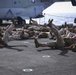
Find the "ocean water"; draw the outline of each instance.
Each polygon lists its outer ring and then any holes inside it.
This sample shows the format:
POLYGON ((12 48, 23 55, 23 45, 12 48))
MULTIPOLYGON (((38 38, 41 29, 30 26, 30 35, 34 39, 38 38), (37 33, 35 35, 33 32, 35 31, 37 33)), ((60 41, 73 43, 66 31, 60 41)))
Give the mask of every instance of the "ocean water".
POLYGON ((48 22, 49 19, 53 19, 54 20, 53 23, 57 25, 61 25, 65 23, 66 22, 68 23, 66 24, 73 23, 73 25, 76 25, 76 23, 74 23, 74 19, 76 18, 76 13, 54 13, 52 14, 45 14, 43 18, 33 19, 36 20, 38 23, 39 24, 49 23, 48 22))

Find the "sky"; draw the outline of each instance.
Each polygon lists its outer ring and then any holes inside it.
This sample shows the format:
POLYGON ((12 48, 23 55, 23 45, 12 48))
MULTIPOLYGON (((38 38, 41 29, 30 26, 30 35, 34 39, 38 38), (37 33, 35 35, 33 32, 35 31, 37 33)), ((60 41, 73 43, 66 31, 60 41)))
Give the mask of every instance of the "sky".
POLYGON ((52 13, 76 13, 76 6, 72 6, 72 4, 69 0, 69 2, 56 2, 43 11, 43 13, 49 13, 47 14, 52 13))

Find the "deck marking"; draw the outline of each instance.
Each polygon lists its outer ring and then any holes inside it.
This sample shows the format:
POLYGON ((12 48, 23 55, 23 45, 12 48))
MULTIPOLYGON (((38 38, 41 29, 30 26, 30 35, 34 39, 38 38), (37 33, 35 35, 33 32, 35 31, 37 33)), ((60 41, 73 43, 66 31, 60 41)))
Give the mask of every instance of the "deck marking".
POLYGON ((23 69, 24 72, 32 72, 34 70, 32 69, 23 69))
POLYGON ((49 58, 51 56, 49 55, 44 55, 41 57, 49 58))
POLYGON ((24 42, 22 43, 31 43, 26 41, 24 42))

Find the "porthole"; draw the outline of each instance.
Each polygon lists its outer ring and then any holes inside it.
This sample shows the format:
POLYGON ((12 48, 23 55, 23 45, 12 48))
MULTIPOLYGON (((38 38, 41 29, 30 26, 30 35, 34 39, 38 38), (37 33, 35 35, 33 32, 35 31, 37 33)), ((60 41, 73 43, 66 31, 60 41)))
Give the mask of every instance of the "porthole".
POLYGON ((16 0, 15 2, 14 0, 14 4, 17 4, 16 0))

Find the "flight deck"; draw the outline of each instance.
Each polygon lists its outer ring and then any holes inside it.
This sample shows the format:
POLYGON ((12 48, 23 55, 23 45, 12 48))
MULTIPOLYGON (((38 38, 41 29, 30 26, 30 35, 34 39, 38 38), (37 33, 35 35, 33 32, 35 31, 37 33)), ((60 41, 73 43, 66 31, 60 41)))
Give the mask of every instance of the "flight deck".
MULTIPOLYGON (((71 51, 72 50, 65 50, 67 49, 62 50, 58 49, 51 49, 48 47, 43 47, 35 48, 34 39, 31 39, 27 40, 15 40, 8 43, 8 47, 2 48, 0 48, 0 75, 76 75, 76 53, 71 51)), ((49 42, 49 39, 37 39, 41 42, 49 42)), ((53 41, 52 39, 51 41, 53 41)))

